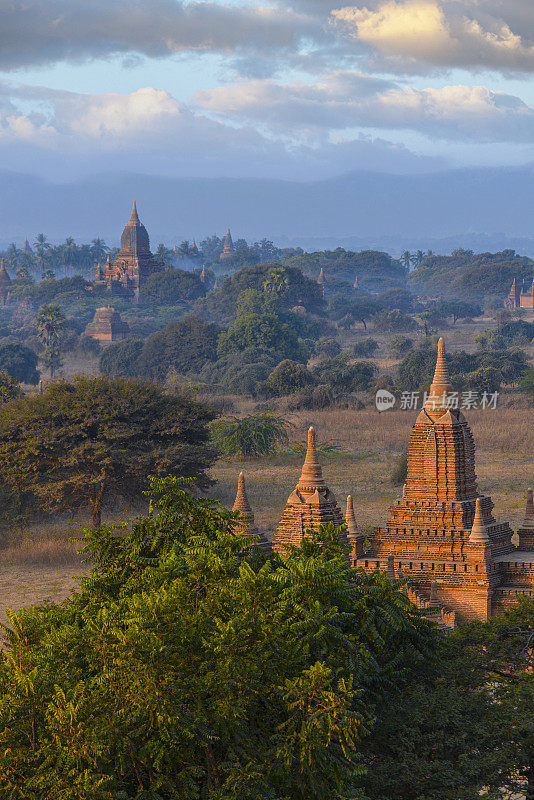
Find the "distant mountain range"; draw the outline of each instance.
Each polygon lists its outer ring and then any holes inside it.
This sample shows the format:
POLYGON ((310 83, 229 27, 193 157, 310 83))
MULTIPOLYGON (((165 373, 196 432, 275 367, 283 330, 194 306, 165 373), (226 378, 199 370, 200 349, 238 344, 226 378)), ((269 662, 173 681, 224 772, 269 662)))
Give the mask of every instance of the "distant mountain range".
POLYGON ((534 167, 462 169, 418 175, 401 175, 361 172, 309 183, 261 179, 181 178, 119 173, 100 175, 57 185, 29 175, 0 171, 0 248, 15 240, 19 246, 27 235, 31 242, 37 233, 44 232, 54 243, 71 234, 79 243, 101 236, 111 245, 117 244, 135 198, 141 218, 148 229, 153 247, 162 241, 169 245, 195 237, 197 241, 212 233, 223 235, 229 225, 234 236, 253 240, 266 237, 281 246, 299 245, 307 249, 344 247, 352 249, 383 249, 397 255, 406 248, 448 252, 459 245, 479 251, 511 248, 534 257, 534 167))

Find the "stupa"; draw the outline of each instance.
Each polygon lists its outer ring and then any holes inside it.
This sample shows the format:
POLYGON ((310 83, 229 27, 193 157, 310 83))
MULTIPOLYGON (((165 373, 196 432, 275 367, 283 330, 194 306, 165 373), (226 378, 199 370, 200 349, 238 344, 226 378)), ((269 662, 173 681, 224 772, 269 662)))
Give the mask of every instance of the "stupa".
POLYGON ((220 256, 220 260, 228 259, 233 257, 235 252, 230 230, 228 227, 227 231, 223 241, 223 248, 222 252, 220 256))
POLYGON ((326 276, 325 278, 323 267, 321 267, 317 282, 321 289, 323 297, 325 296, 326 288, 326 276))
POLYGON ((512 531, 508 523, 496 521, 492 514, 493 503, 490 497, 479 494, 475 474, 475 449, 472 435, 465 417, 449 400, 453 391, 446 366, 444 342, 440 339, 435 373, 427 403, 414 424, 409 445, 407 475, 402 498, 394 501, 389 509, 391 521, 376 529, 370 540, 370 549, 357 559, 357 565, 369 572, 377 568, 386 571, 388 557, 392 554, 396 564, 404 574, 408 574, 418 591, 429 598, 432 581, 436 581, 436 599, 444 606, 453 610, 459 619, 487 619, 492 613, 492 608, 499 604, 499 586, 503 584, 504 562, 513 555, 512 531))
POLYGON ((267 551, 271 549, 270 543, 262 533, 258 529, 255 524, 254 514, 250 505, 246 491, 243 471, 240 471, 238 479, 238 485, 237 492, 233 507, 234 512, 239 512, 239 517, 234 531, 244 536, 257 537, 256 545, 267 551))
MULTIPOLYGON (((289 545, 298 546, 308 530, 317 531, 321 525, 332 523, 337 527, 343 526, 344 521, 343 516, 334 495, 325 482, 317 455, 315 429, 310 427, 308 433, 308 447, 300 478, 295 489, 289 497, 278 526, 272 549, 283 554, 289 545)), ((340 533, 342 544, 349 545, 346 529, 340 533)))
POLYGON ((122 319, 120 314, 111 307, 108 306, 97 309, 92 322, 87 325, 85 329, 85 335, 90 336, 102 343, 109 343, 122 340, 128 337, 130 329, 127 323, 122 319))

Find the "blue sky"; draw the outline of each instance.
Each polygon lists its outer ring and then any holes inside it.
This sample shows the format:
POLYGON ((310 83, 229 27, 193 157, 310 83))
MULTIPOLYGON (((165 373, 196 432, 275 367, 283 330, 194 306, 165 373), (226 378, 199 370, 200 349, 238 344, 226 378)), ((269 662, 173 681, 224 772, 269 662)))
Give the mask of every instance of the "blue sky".
POLYGON ((530 0, 338 0, 295 0, 291 3, 236 3, 122 0, 0 0, 0 167, 63 180, 113 170, 172 175, 316 178, 362 169, 415 173, 456 166, 527 164, 534 163, 534 3, 530 0))

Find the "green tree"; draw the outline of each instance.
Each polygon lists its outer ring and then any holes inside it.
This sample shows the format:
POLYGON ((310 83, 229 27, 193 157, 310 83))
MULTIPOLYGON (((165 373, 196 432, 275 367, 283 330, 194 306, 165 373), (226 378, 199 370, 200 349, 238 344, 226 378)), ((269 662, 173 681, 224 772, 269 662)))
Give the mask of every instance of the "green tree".
POLYGON ((534 398, 534 369, 530 369, 525 375, 522 379, 520 383, 520 389, 526 394, 534 398))
POLYGON ((151 306, 174 305, 180 302, 186 304, 206 295, 206 286, 200 281, 198 273, 190 272, 180 269, 168 269, 150 275, 140 289, 140 301, 142 305, 151 306))
POLYGON ((269 395, 276 396, 283 396, 297 392, 313 384, 314 380, 311 374, 304 365, 287 359, 279 363, 268 377, 264 385, 264 389, 269 395))
POLYGON ((99 360, 99 369, 101 374, 110 377, 119 377, 124 378, 140 376, 139 357, 143 348, 143 342, 138 340, 128 339, 108 346, 101 353, 99 360))
POLYGON ((349 353, 343 353, 335 358, 321 361, 312 368, 312 373, 317 382, 321 384, 331 386, 335 393, 346 393, 369 390, 378 371, 376 366, 369 362, 351 362, 349 353))
POLYGON ((17 381, 34 385, 38 383, 40 375, 37 369, 38 358, 34 351, 24 345, 12 343, 0 345, 0 371, 5 372, 10 376, 17 381))
POLYGON ((406 355, 413 346, 415 341, 409 337, 401 335, 398 335, 393 337, 390 341, 389 345, 394 354, 398 357, 402 357, 406 355))
POLYGON ((408 680, 413 664, 435 645, 437 637, 392 583, 377 574, 368 576, 349 569, 332 528, 324 528, 281 560, 250 553, 250 541, 233 534, 233 516, 205 500, 192 498, 176 480, 168 479, 152 484, 155 510, 123 530, 102 528, 85 534, 85 553, 94 565, 90 579, 83 579, 80 592, 59 606, 51 605, 10 615, 0 667, 0 795, 26 800, 78 800, 82 798, 224 798, 228 800, 338 800, 357 796, 362 772, 362 741, 371 725, 370 704, 392 689, 403 673, 408 680))
POLYGON ((180 373, 186 373, 192 371, 198 372, 208 361, 215 361, 217 357, 217 345, 220 329, 216 325, 209 323, 198 317, 186 317, 180 320, 170 322, 164 329, 153 334, 146 340, 137 361, 138 375, 164 380, 170 368, 180 373))
POLYGON ((242 418, 233 417, 215 422, 212 426, 212 438, 216 446, 223 455, 233 457, 255 458, 275 453, 279 443, 287 443, 288 439, 287 431, 288 423, 281 417, 266 413, 246 415, 242 418))
POLYGON ((10 376, 6 371, 0 371, 0 404, 7 402, 14 399, 20 398, 24 396, 18 381, 10 376))
POLYGON ((281 322, 276 314, 267 314, 251 313, 238 317, 233 325, 219 336, 218 353, 221 356, 248 348, 261 348, 275 352, 284 358, 300 361, 306 361, 309 355, 309 350, 299 341, 296 332, 286 324, 281 322))
POLYGON ((155 386, 117 379, 83 377, 70 382, 63 381, 50 385, 42 395, 29 395, 15 402, 5 404, 0 424, 0 471, 15 494, 19 494, 24 509, 38 508, 52 513, 90 509, 94 526, 99 526, 103 504, 114 496, 135 497, 147 486, 147 475, 173 472, 194 478, 202 487, 209 483, 204 470, 211 465, 215 454, 209 443, 208 424, 213 417, 211 410, 189 399, 167 396, 155 386))

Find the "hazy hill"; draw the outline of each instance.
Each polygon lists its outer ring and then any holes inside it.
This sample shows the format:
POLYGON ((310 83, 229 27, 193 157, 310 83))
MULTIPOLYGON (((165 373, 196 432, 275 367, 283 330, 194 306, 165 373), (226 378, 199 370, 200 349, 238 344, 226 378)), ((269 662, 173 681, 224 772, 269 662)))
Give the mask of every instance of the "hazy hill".
POLYGON ((494 250, 509 247, 534 255, 534 234, 532 228, 532 199, 534 195, 534 168, 503 168, 459 170, 412 176, 362 172, 309 183, 259 179, 210 179, 174 178, 129 174, 98 175, 66 184, 53 184, 35 177, 14 173, 0 173, 0 246, 45 232, 51 240, 62 240, 67 234, 84 241, 101 235, 110 243, 117 242, 135 197, 154 244, 163 240, 168 243, 224 231, 229 224, 234 235, 253 239, 265 236, 280 244, 296 243, 312 250, 340 245, 357 249, 375 246, 397 254, 404 247, 443 250, 461 246, 482 250, 494 250))

